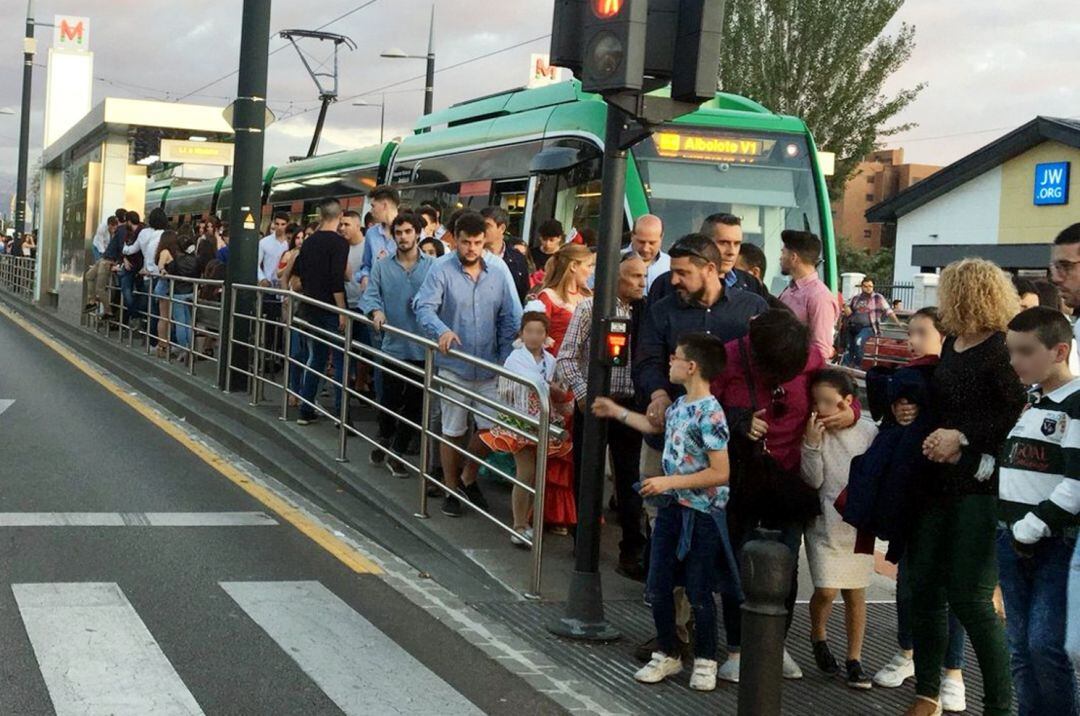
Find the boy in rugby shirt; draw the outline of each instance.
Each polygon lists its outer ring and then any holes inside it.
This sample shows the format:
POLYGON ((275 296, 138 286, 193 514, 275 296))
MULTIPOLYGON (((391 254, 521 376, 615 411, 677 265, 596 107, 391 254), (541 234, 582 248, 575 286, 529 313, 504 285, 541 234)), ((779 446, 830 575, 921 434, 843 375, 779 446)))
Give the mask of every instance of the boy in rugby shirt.
POLYGON ((1028 405, 1009 434, 999 458, 999 514, 998 557, 1001 587, 1004 596, 1012 672, 1021 716, 1028 714, 1077 714, 1076 677, 1065 647, 1069 571, 1076 540, 1080 509, 1080 380, 1070 373, 1071 325, 1061 312, 1047 307, 1035 307, 1019 313, 1008 325, 1007 343, 1012 365, 1023 383, 1032 386, 1028 405))

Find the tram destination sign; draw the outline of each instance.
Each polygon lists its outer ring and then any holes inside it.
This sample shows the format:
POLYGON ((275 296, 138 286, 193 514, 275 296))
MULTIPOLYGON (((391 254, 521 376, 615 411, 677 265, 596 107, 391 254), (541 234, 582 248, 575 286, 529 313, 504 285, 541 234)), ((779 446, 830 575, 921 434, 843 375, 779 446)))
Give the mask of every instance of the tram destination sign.
POLYGON ((731 161, 753 163, 771 151, 775 141, 752 137, 719 135, 688 132, 661 131, 654 133, 653 138, 657 153, 660 157, 674 159, 686 159, 710 161, 731 161))

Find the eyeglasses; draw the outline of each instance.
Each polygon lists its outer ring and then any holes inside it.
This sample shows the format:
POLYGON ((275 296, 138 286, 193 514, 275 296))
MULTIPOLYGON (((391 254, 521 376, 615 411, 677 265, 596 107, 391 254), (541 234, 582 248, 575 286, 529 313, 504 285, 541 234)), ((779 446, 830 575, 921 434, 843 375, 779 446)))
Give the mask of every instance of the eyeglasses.
POLYGON ((1051 262, 1049 267, 1052 272, 1062 275, 1069 274, 1074 266, 1080 264, 1080 260, 1074 260, 1060 259, 1051 262))
POLYGON ((682 243, 676 243, 669 251, 669 258, 678 258, 691 257, 699 259, 710 264, 712 260, 697 249, 682 243))
POLYGON ((786 391, 783 386, 779 386, 771 392, 771 400, 770 411, 772 415, 778 418, 783 416, 786 412, 787 406, 784 401, 786 398, 786 391))

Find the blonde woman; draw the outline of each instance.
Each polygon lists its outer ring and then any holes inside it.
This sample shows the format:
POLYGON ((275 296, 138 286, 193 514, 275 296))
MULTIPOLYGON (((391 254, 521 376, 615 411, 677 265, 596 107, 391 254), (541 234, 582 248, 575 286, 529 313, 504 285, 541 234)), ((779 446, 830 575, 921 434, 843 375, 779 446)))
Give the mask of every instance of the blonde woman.
POLYGON ((557 355, 576 306, 585 298, 593 294, 587 285, 595 270, 596 258, 590 249, 580 244, 565 244, 548 259, 544 282, 537 298, 543 303, 550 322, 549 334, 553 344, 550 349, 553 355, 557 355))
POLYGON ((991 600, 998 580, 996 554, 996 484, 991 461, 982 456, 996 456, 1025 403, 1025 392, 1009 361, 1003 333, 1020 305, 1013 283, 997 265, 981 259, 963 259, 944 268, 939 285, 939 315, 947 337, 930 385, 936 430, 924 441, 923 452, 931 464, 917 488, 918 498, 907 555, 912 583, 912 623, 917 699, 907 712, 908 716, 940 714, 943 707, 964 709, 962 686, 949 679, 942 681, 941 672, 947 644, 947 605, 966 629, 977 657, 984 682, 984 715, 1005 716, 1011 713, 1011 682, 1006 634, 991 600))

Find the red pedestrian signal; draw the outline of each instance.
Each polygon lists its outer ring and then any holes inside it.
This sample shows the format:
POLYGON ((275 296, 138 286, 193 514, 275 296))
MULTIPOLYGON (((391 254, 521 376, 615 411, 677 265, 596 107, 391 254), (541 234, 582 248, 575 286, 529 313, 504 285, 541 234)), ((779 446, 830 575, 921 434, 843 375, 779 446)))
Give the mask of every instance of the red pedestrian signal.
POLYGON ((602 358, 602 364, 613 367, 623 367, 629 365, 629 323, 627 319, 621 318, 609 318, 604 320, 604 343, 605 349, 602 358))
POLYGON ((609 19, 618 15, 622 8, 624 0, 591 0, 593 11, 597 18, 602 19, 609 19))

